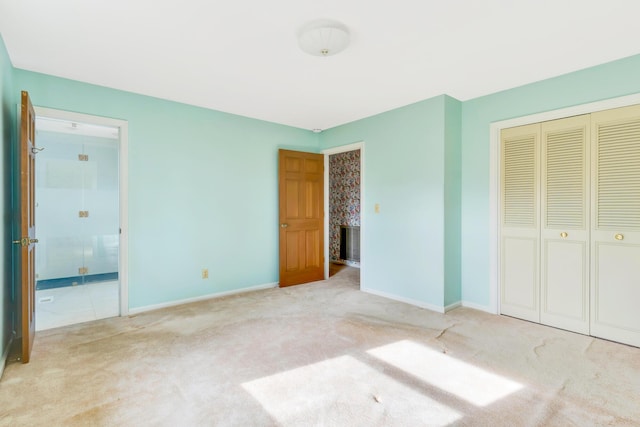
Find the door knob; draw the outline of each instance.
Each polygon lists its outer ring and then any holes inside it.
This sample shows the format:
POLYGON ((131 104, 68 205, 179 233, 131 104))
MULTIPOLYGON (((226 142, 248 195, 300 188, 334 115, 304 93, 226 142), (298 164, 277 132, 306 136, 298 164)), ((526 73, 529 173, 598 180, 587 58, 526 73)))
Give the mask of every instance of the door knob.
POLYGON ((281 226, 281 228, 287 228, 288 226, 288 224, 287 223, 283 223, 279 226, 281 226))
POLYGON ((566 238, 568 237, 568 233, 566 232, 561 232, 560 235, 562 238, 566 238))
POLYGON ((29 239, 29 243, 38 243, 38 239, 29 239))
POLYGON ((623 234, 616 234, 614 237, 615 239, 620 241, 624 239, 624 238, 623 234))

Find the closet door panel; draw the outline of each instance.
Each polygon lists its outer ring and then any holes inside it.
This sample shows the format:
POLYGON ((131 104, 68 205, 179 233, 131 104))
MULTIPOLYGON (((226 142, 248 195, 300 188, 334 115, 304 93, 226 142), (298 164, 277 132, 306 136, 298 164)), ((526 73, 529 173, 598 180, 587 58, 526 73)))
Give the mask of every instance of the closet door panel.
POLYGON ((601 241, 597 243, 595 250, 598 261, 594 286, 595 300, 594 320, 596 329, 594 335, 635 345, 640 345, 640 341, 634 341, 632 336, 628 339, 624 339, 624 335, 630 334, 640 334, 640 285, 638 281, 640 277, 640 245, 621 245, 614 243, 605 243, 601 241), (619 331, 607 330, 616 327, 619 331))
POLYGON ((531 321, 539 322, 539 275, 540 263, 539 252, 539 140, 540 126, 536 124, 503 130, 501 136, 501 240, 501 284, 500 307, 501 313, 531 321))
POLYGON ((640 346, 640 105, 592 113, 593 169, 592 191, 593 205, 592 209, 591 316, 591 335, 640 346))
POLYGON ((588 244, 584 242, 546 239, 543 251, 545 255, 544 263, 541 323, 582 333, 588 333, 588 290, 589 283, 587 274, 588 266, 588 259, 587 254, 588 244))
POLYGON ((502 313, 527 320, 539 322, 538 309, 538 274, 537 267, 538 251, 537 237, 505 237, 503 241, 503 263, 502 276, 504 285, 501 301, 502 313))
POLYGON ((584 115, 541 123, 541 134, 542 158, 541 165, 541 200, 542 210, 541 233, 541 305, 540 321, 544 324, 585 334, 589 334, 589 228, 588 224, 589 194, 588 188, 590 115, 584 115))

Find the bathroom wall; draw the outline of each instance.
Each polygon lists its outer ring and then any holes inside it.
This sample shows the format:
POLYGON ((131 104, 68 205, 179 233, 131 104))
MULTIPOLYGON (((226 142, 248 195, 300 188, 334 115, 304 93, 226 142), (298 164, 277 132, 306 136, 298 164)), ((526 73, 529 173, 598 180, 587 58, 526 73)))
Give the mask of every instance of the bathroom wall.
POLYGON ((330 228, 329 235, 329 253, 331 261, 340 260, 340 227, 344 225, 353 226, 360 226, 360 149, 329 156, 329 224, 330 228))

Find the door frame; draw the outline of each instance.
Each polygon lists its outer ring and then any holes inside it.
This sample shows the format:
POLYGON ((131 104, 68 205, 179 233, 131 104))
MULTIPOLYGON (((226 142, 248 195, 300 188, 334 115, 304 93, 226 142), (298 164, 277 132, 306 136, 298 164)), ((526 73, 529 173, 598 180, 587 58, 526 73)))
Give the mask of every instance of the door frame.
POLYGON ((489 228, 490 239, 489 243, 490 271, 489 281, 490 289, 490 302, 488 307, 474 305, 472 307, 495 314, 500 314, 500 249, 500 214, 501 210, 500 185, 501 180, 500 169, 500 160, 501 156, 500 145, 500 137, 502 129, 518 126, 565 118, 573 116, 592 113, 598 111, 640 104, 640 93, 625 96, 554 110, 491 123, 490 128, 490 164, 489 187, 489 217, 490 221, 489 228))
POLYGON ((120 313, 121 317, 129 314, 128 282, 128 121, 124 120, 67 111, 49 108, 34 106, 36 117, 43 117, 61 120, 114 127, 119 129, 119 206, 119 219, 120 227, 119 250, 119 269, 118 273, 120 297, 119 303, 120 313))
POLYGON ((365 231, 365 202, 365 144, 363 140, 359 142, 327 149, 321 151, 324 155, 324 185, 325 189, 324 194, 324 260, 325 258, 324 272, 325 280, 329 278, 329 266, 330 262, 329 251, 329 195, 330 191, 329 182, 329 156, 335 154, 353 151, 360 150, 360 248, 360 289, 366 289, 365 282, 364 266, 366 247, 364 243, 366 234, 365 231))

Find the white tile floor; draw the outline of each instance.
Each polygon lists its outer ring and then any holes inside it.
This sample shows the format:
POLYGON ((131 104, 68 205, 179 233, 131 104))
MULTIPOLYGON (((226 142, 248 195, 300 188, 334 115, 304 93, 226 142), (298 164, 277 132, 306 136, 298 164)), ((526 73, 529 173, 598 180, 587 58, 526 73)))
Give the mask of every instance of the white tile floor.
POLYGON ((115 316, 119 316, 119 281, 110 281, 108 282, 101 282, 36 291, 36 330, 44 330, 62 326, 115 316))

